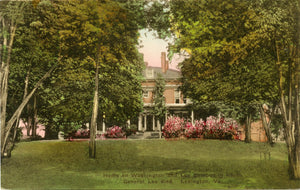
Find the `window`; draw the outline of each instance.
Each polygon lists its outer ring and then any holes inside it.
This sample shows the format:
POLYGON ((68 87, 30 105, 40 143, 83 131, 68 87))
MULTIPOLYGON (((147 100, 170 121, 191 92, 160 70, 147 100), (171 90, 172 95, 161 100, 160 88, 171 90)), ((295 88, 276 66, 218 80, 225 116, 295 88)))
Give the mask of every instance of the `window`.
POLYGON ((175 90, 175 94, 174 95, 175 99, 175 103, 178 104, 180 103, 180 91, 179 90, 175 90))
POLYGON ((153 78, 153 69, 146 69, 146 77, 153 78))
POLYGON ((143 92, 143 96, 144 98, 148 98, 149 96, 149 91, 148 90, 144 90, 143 92))

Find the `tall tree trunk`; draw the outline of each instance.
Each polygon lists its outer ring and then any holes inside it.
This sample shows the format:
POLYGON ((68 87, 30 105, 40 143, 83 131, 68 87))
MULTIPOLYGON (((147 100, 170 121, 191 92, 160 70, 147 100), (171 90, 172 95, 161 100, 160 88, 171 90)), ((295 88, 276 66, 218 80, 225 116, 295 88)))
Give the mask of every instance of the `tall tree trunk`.
POLYGON ((300 12, 299 7, 296 15, 297 19, 297 26, 296 41, 299 43, 296 43, 296 47, 295 66, 295 96, 294 94, 295 98, 294 110, 295 114, 294 118, 295 124, 295 152, 296 168, 294 172, 294 178, 296 179, 300 179, 300 12))
POLYGON ((300 85, 300 58, 298 58, 296 62, 295 82, 295 102, 294 107, 295 117, 294 121, 295 129, 295 151, 295 159, 294 157, 295 163, 293 169, 294 169, 293 173, 293 177, 296 179, 300 179, 300 89, 299 91, 300 85))
POLYGON ((274 144, 273 139, 271 133, 270 125, 271 123, 271 118, 269 118, 269 123, 267 120, 265 111, 262 105, 260 108, 261 117, 263 126, 268 140, 268 142, 270 145, 274 144))
POLYGON ((249 112, 247 115, 245 127, 245 141, 246 143, 250 143, 251 141, 251 126, 252 114, 249 112))
POLYGON ((37 83, 34 87, 33 89, 22 102, 17 109, 11 118, 7 123, 5 127, 5 134, 0 134, 5 138, 1 139, 1 157, 2 157, 6 156, 4 154, 6 150, 6 148, 8 137, 12 127, 16 120, 18 116, 19 115, 20 115, 23 109, 26 105, 35 92, 45 79, 49 77, 51 72, 54 70, 55 66, 53 66, 37 83))
MULTIPOLYGON (((288 76, 286 82, 288 87, 288 91, 287 95, 288 99, 287 105, 286 105, 284 84, 283 67, 281 63, 278 43, 276 40, 275 46, 276 44, 277 59, 277 63, 279 70, 279 79, 280 103, 280 107, 283 120, 284 134, 288 152, 289 167, 288 172, 289 170, 289 175, 291 179, 300 179, 300 139, 299 124, 296 119, 293 122, 292 111, 292 95, 293 95, 292 91, 296 89, 296 96, 299 96, 299 85, 297 88, 297 84, 293 89, 293 82, 291 63, 291 59, 288 66, 289 68, 288 76)), ((297 66, 299 63, 299 47, 298 43, 294 43, 297 44, 296 49, 296 56, 295 63, 296 65, 295 70, 299 70, 299 66, 297 66)), ((296 118, 299 113, 298 106, 299 108, 299 101, 297 97, 295 101, 296 106, 295 104, 296 118)), ((299 83, 299 72, 295 72, 294 75, 295 84, 299 83)), ((300 36, 298 30, 298 38, 300 36)), ((297 22, 299 29, 299 22, 297 22)))
MULTIPOLYGON (((297 89, 295 94, 299 91, 297 88, 293 88, 293 76, 292 71, 291 64, 289 64, 289 77, 287 78, 288 88, 288 98, 287 107, 286 104, 282 87, 281 90, 281 98, 280 105, 282 113, 285 139, 287 147, 288 152, 289 168, 289 175, 291 179, 300 179, 300 148, 299 127, 298 123, 293 116, 292 112, 293 106, 293 90, 297 89)), ((297 102, 298 97, 294 102, 296 110, 294 111, 298 112, 297 107, 299 106, 299 102, 297 102)), ((294 114, 295 115, 299 115, 299 111, 298 113, 294 114)), ((281 74, 280 77, 284 77, 281 74)), ((299 83, 299 81, 296 82, 299 83)), ((294 78, 295 79, 298 77, 294 78)))
POLYGON ((1 148, 5 141, 5 134, 11 132, 5 127, 6 123, 6 110, 8 91, 8 85, 9 69, 11 54, 13 42, 17 25, 12 24, 8 26, 6 24, 4 19, 0 19, 2 20, 2 25, 3 29, 7 27, 9 27, 9 35, 2 35, 3 37, 3 44, 2 48, 1 57, 2 63, 1 61, 0 78, 0 98, 1 96, 0 105, 0 117, 1 137, 1 148))
MULTIPOLYGON (((8 86, 9 69, 12 49, 15 33, 17 26, 20 21, 20 20, 19 16, 13 19, 9 16, 5 16, 1 13, 0 18, 1 29, 0 36, 1 34, 0 39, 1 44, 0 51, 0 61, 1 59, 0 66, 0 116, 1 138, 1 157, 5 156, 4 155, 4 149, 6 142, 6 134, 10 133, 10 128, 6 128, 6 108, 7 104, 8 86)), ((18 13, 22 12, 24 7, 25 7, 25 3, 21 2, 17 4, 16 4, 15 8, 17 9, 11 11, 13 12, 15 11, 18 13)))
MULTIPOLYGON (((285 138, 287 146, 288 151, 289 169, 289 174, 291 179, 300 179, 300 161, 299 142, 299 138, 295 138, 295 131, 296 133, 295 127, 291 121, 289 120, 284 120, 284 130, 285 138)), ((284 106, 282 105, 286 103, 281 103, 282 108, 284 106)))
MULTIPOLYGON (((287 116, 288 120, 286 121, 287 135, 288 156, 289 156, 289 173, 291 178, 296 179, 300 179, 300 156, 299 131, 295 117, 297 114, 293 115, 292 113, 293 111, 293 95, 298 96, 296 94, 296 93, 293 94, 293 90, 297 89, 295 84, 299 83, 297 82, 299 81, 294 81, 297 74, 292 71, 292 64, 290 61, 289 66, 289 77, 287 77, 288 83, 288 111, 287 116)), ((296 103, 296 97, 294 103, 295 105, 296 103)), ((297 104, 296 106, 294 108, 297 108, 297 104)))
POLYGON ((296 135, 295 148, 295 153, 297 156, 297 161, 298 165, 297 166, 297 171, 294 173, 297 173, 297 179, 300 179, 300 58, 298 58, 297 64, 296 77, 295 77, 298 82, 298 84, 296 84, 296 90, 295 88, 296 94, 296 99, 295 108, 296 112, 295 117, 295 131, 296 135))
POLYGON ((99 96, 98 98, 99 82, 99 69, 97 64, 96 65, 95 85, 94 97, 93 104, 93 109, 90 128, 90 133, 89 150, 89 157, 91 158, 95 158, 96 156, 96 144, 95 140, 97 124, 98 106, 99 96))
POLYGON ((0 95, 1 100, 0 101, 1 102, 0 109, 0 116, 1 134, 1 147, 4 143, 5 134, 8 130, 5 128, 6 120, 6 109, 8 90, 8 81, 9 69, 9 65, 7 65, 2 68, 5 70, 0 71, 2 73, 1 76, 0 80, 1 84, 0 95))

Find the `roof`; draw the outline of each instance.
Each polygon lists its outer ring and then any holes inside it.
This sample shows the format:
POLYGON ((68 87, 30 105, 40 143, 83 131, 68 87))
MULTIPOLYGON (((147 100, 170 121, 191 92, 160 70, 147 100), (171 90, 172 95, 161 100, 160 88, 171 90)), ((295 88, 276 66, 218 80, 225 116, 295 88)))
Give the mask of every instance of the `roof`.
POLYGON ((162 69, 161 67, 153 67, 149 66, 144 70, 143 75, 147 81, 147 79, 155 79, 159 73, 160 73, 163 78, 166 79, 177 79, 181 78, 181 72, 177 70, 169 69, 168 69, 165 74, 164 72, 163 74, 162 69))

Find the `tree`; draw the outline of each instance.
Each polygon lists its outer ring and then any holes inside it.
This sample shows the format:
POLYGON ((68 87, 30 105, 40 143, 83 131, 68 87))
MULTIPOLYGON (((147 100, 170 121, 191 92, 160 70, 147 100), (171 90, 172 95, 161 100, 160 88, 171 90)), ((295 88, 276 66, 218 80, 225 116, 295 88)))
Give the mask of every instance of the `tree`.
MULTIPOLYGON (((238 103, 243 107, 249 108, 253 105, 261 105, 266 102, 275 103, 280 99, 281 111, 283 118, 290 166, 289 171, 291 178, 299 179, 300 168, 299 159, 300 154, 299 141, 299 65, 298 61, 299 51, 299 1, 293 1, 220 1, 203 1, 199 3, 195 1, 184 2, 178 1, 171 2, 172 27, 178 38, 175 45, 170 48, 174 51, 183 50, 189 54, 188 58, 182 63, 183 83, 188 94, 195 99, 210 100, 225 100, 238 103)), ((248 122, 251 115, 247 108, 248 122)))
POLYGON ((13 125, 20 116, 24 107, 44 80, 45 80, 54 69, 53 67, 38 81, 32 90, 23 100, 9 120, 7 121, 6 113, 7 101, 8 81, 10 68, 10 64, 12 52, 12 48, 17 27, 23 19, 23 13, 24 9, 28 4, 28 2, 13 1, 11 2, 1 2, 1 6, 0 19, 2 24, 1 31, 1 44, 0 48, 1 52, 1 62, 0 77, 1 85, 0 83, 1 92, 0 90, 1 100, 0 111, 1 117, 0 121, 1 125, 1 157, 10 156, 11 147, 11 143, 9 137, 13 125))
MULTIPOLYGON (((36 82, 42 77, 44 72, 47 72, 56 61, 56 53, 57 48, 53 47, 49 48, 50 44, 49 42, 47 47, 42 45, 46 38, 39 35, 39 30, 41 30, 41 10, 49 6, 45 5, 34 6, 29 4, 25 7, 23 16, 24 18, 22 23, 20 23, 16 31, 14 46, 13 48, 11 61, 9 85, 9 92, 10 96, 8 97, 7 116, 10 117, 13 113, 13 112, 26 96, 33 87, 36 82)), ((29 134, 32 129, 32 135, 35 139, 35 131, 36 131, 38 108, 40 104, 40 100, 41 90, 38 90, 32 99, 28 102, 27 107, 22 113, 21 118, 25 122, 27 130, 27 134, 29 134)), ((15 128, 15 132, 19 123, 17 118, 15 128)))
MULTIPOLYGON (((77 127, 90 121, 92 103, 95 69, 94 62, 98 62, 99 74, 99 111, 107 113, 107 118, 112 122, 122 123, 135 116, 142 109, 142 90, 140 84, 142 77, 143 61, 137 50, 138 38, 138 29, 150 26, 147 16, 144 12, 146 5, 151 5, 149 1, 130 1, 126 0, 106 1, 53 1, 45 0, 30 2, 6 2, 2 4, 1 20, 11 23, 15 26, 18 21, 24 21, 17 31, 17 41, 13 43, 15 47, 13 57, 14 63, 10 83, 11 94, 21 94, 20 96, 14 95, 9 98, 8 115, 13 117, 9 125, 0 128, 10 134, 10 129, 22 112, 22 110, 33 94, 27 91, 41 89, 35 95, 39 109, 39 119, 46 124, 47 137, 53 136, 48 134, 53 128, 55 132, 61 129, 71 127, 74 123, 77 127), (56 65, 55 73, 49 79, 47 69, 51 68, 50 73, 54 69, 52 65, 56 65), (45 78, 36 74, 35 70, 42 70, 47 73, 45 78), (28 5, 26 11, 22 9, 21 5, 28 5), (42 86, 39 77, 46 81, 42 86), (14 89, 11 86, 18 84, 18 88, 14 89), (14 109, 18 109, 17 115, 14 114, 14 109), (27 94, 26 99, 21 96, 27 94), (25 53, 29 50, 29 54, 25 53)), ((4 72, 1 66, 1 81, 4 77, 6 82, 1 83, 1 89, 7 89, 8 72, 4 72)), ((3 100, 7 101, 7 92, 1 90, 3 100)), ((14 36, 14 31, 9 35, 1 35, 6 38, 0 42, 6 43, 7 36, 14 36)), ((1 104, 1 112, 5 113, 6 105, 1 104)), ((13 54, 9 53, 0 58, 6 58, 13 54)), ((4 114, 1 114, 1 127, 3 123, 4 114)), ((27 117, 28 113, 24 112, 22 118, 27 117)), ((1 50, 5 50, 6 46, 1 45, 1 50)), ((26 105, 34 104, 35 100, 26 105)), ((152 11, 148 6, 147 11, 152 11)), ((4 28, 7 32, 10 28, 4 28)))
POLYGON ((267 135, 268 143, 271 145, 275 144, 274 143, 272 135, 271 126, 272 120, 274 116, 275 109, 276 103, 273 107, 271 111, 266 104, 262 104, 264 105, 261 105, 260 110, 261 117, 263 126, 265 131, 266 137, 267 135))
POLYGON ((159 121, 162 126, 163 123, 163 119, 164 121, 165 117, 167 111, 164 94, 165 88, 165 80, 162 76, 161 74, 158 74, 156 79, 155 82, 155 86, 154 88, 152 100, 153 104, 153 113, 155 116, 159 121))
MULTIPOLYGON (((94 73, 93 65, 96 65, 94 100, 91 125, 90 157, 95 157, 95 141, 96 121, 98 109, 110 115, 117 115, 122 120, 126 120, 141 109, 141 90, 134 90, 140 88, 142 62, 136 48, 138 36, 138 26, 134 19, 134 15, 123 7, 118 3, 111 1, 103 2, 81 1, 68 1, 64 2, 58 2, 57 5, 60 6, 57 10, 58 17, 60 18, 58 26, 60 29, 60 41, 63 55, 68 58, 62 61, 57 83, 72 89, 78 85, 77 69, 82 71, 79 75, 83 80, 81 81, 90 83, 87 87, 82 85, 82 88, 90 88, 93 84, 90 79, 90 74, 94 73), (132 101, 132 105, 127 103, 132 101), (100 104, 98 107, 98 99, 100 104)), ((65 90, 61 89, 63 97, 63 101, 78 96, 71 93, 66 96, 65 90)), ((70 122, 73 117, 68 116, 75 112, 73 111, 63 113, 68 117, 67 121, 70 122)), ((79 111, 86 113, 91 113, 87 108, 79 111)), ((57 107, 61 105, 61 101, 58 101, 57 107)), ((74 116, 79 121, 81 118, 74 116)), ((81 101, 78 105, 82 105, 81 101)))
POLYGON ((93 108, 91 122, 90 136, 89 149, 89 157, 91 158, 95 158, 96 156, 96 144, 95 139, 96 135, 97 123, 98 111, 99 97, 98 92, 99 94, 99 71, 98 64, 96 61, 96 66, 95 83, 94 97, 93 104, 93 108))
POLYGON ((24 3, 20 3, 2 2, 1 5, 1 10, 11 10, 9 11, 1 11, 0 16, 1 25, 2 23, 0 34, 1 32, 1 46, 0 44, 1 55, 0 62, 1 60, 0 79, 0 95, 1 99, 0 104, 0 110, 1 140, 1 157, 5 156, 4 155, 5 141, 5 135, 8 130, 6 127, 6 112, 7 98, 8 84, 9 70, 11 54, 16 28, 20 21, 21 15, 22 10, 24 6, 24 3))
POLYGON ((273 49, 273 62, 277 67, 278 73, 277 78, 279 79, 277 84, 280 98, 280 108, 283 119, 283 124, 286 143, 287 144, 289 163, 289 170, 290 178, 295 179, 300 179, 300 146, 299 105, 299 50, 299 41, 300 37, 299 28, 299 21, 300 9, 299 1, 273 1, 266 0, 262 1, 255 1, 252 5, 253 10, 255 10, 259 16, 258 23, 260 27, 256 30, 264 38, 259 40, 267 41, 272 45, 268 46, 273 49))
POLYGON ((248 9, 248 2, 240 1, 213 1, 196 3, 196 1, 182 2, 177 1, 171 4, 171 10, 173 26, 173 30, 177 37, 176 43, 170 48, 174 51, 185 50, 189 55, 181 65, 183 77, 183 88, 187 96, 199 101, 222 101, 232 103, 243 108, 246 122, 246 137, 245 142, 251 142, 251 124, 254 108, 267 98, 276 98, 276 90, 267 90, 265 87, 270 85, 275 86, 272 79, 267 85, 266 82, 275 75, 269 56, 256 58, 260 55, 269 53, 266 51, 256 51, 259 46, 257 42, 249 44, 246 42, 259 36, 254 30, 255 20, 256 16, 254 11, 248 9), (260 65, 256 65, 259 61, 260 65))

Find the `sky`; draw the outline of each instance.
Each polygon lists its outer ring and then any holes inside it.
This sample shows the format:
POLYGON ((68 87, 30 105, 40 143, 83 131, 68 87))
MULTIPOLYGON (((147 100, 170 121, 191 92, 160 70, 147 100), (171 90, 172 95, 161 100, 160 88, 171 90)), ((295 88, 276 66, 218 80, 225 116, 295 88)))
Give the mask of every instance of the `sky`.
MULTIPOLYGON (((167 54, 167 50, 168 42, 164 40, 156 38, 154 32, 150 32, 146 30, 141 30, 140 33, 141 35, 139 41, 141 41, 140 45, 143 48, 139 48, 140 53, 144 53, 144 60, 146 63, 147 61, 149 66, 152 66, 161 67, 161 52, 166 52, 167 54)), ((181 60, 179 56, 175 55, 171 62, 169 61, 170 63, 169 68, 178 70, 177 67, 178 62, 181 60)))

